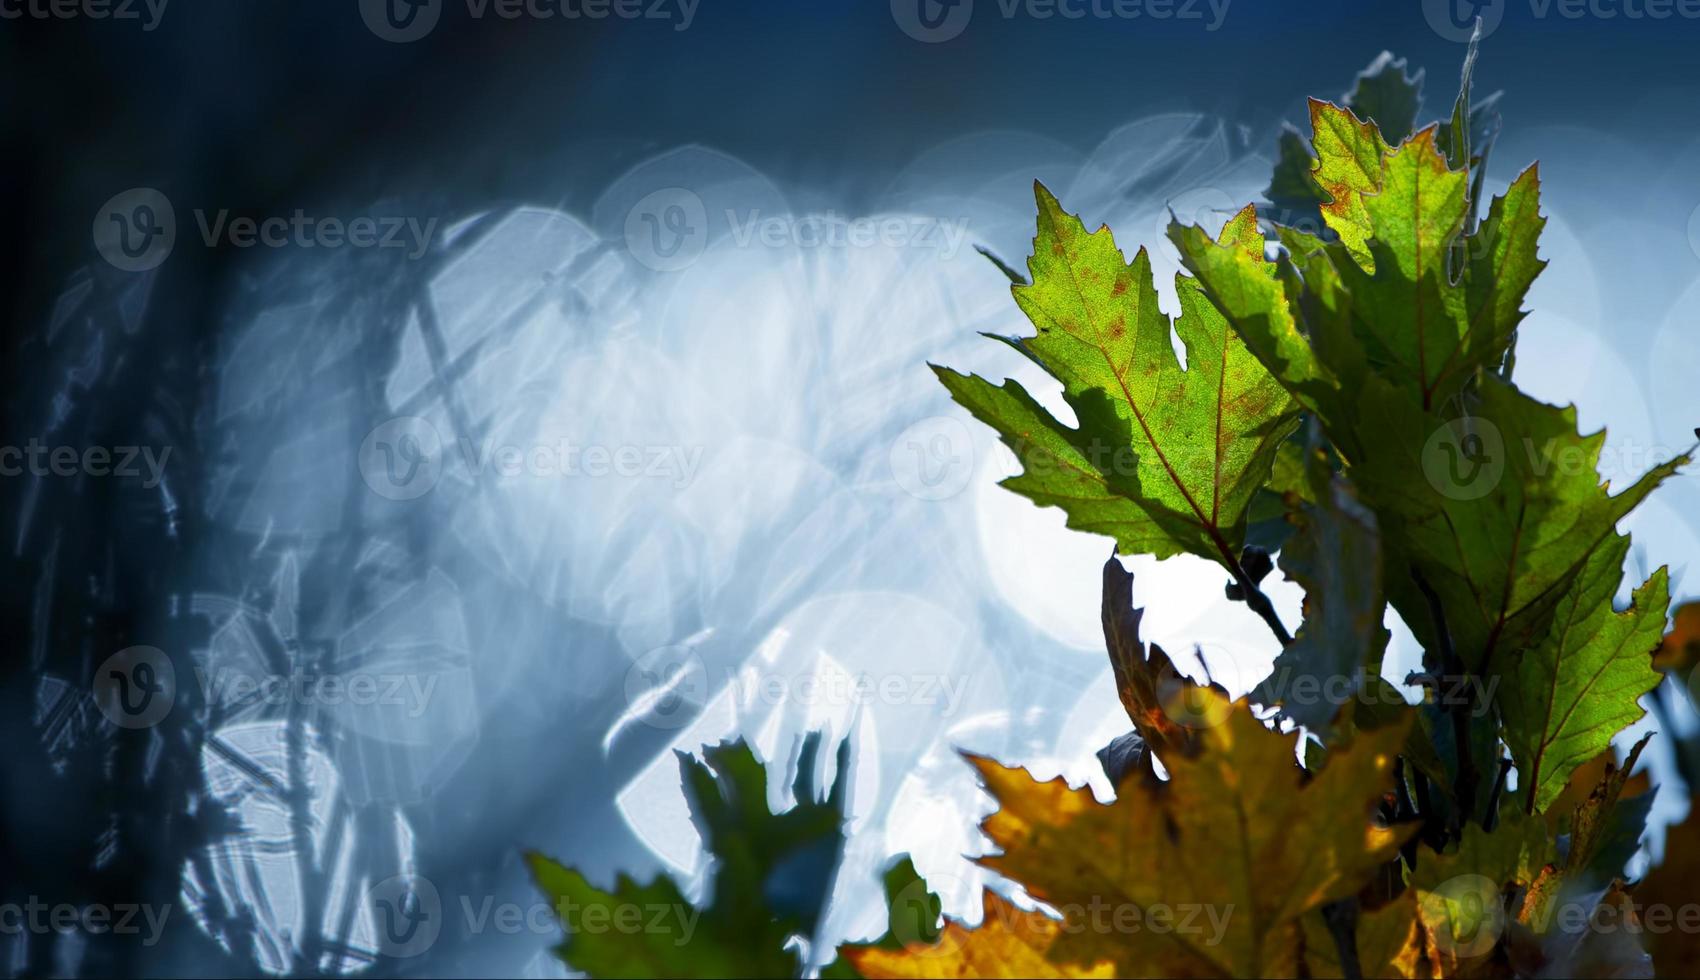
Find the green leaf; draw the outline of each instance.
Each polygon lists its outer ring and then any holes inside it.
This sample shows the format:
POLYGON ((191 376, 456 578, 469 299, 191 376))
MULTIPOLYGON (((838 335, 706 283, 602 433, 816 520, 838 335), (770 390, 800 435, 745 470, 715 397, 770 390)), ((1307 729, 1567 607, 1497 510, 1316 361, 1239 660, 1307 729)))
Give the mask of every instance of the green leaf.
POLYGON ((778 951, 763 962, 750 963, 704 936, 705 942, 694 942, 699 915, 670 878, 659 877, 645 886, 620 873, 611 892, 596 888, 580 873, 534 852, 526 855, 536 885, 549 898, 558 918, 571 932, 555 951, 570 968, 597 977, 627 976, 653 978, 695 975, 732 977, 737 969, 749 964, 754 976, 789 976, 796 967, 795 958, 778 951), (654 916, 654 910, 663 910, 667 929, 644 931, 635 936, 622 932, 635 916, 639 923, 654 916))
POLYGON ((1532 165, 1520 174, 1504 196, 1494 199, 1487 219, 1467 243, 1466 289, 1469 324, 1465 337, 1477 350, 1465 352, 1464 362, 1488 366, 1506 349, 1525 315, 1521 305, 1532 283, 1547 264, 1537 256, 1538 240, 1548 221, 1539 214, 1540 189, 1538 165, 1532 165))
POLYGON ((1360 504, 1345 479, 1322 477, 1318 494, 1326 503, 1304 505, 1295 519, 1300 529, 1280 556, 1280 565, 1287 577, 1305 586, 1305 620, 1294 640, 1275 660, 1272 675, 1249 694, 1254 702, 1283 705, 1283 714, 1325 738, 1336 715, 1370 675, 1377 674, 1389 635, 1382 625, 1386 602, 1382 587, 1382 562, 1379 530, 1374 514, 1360 504))
MULTIPOLYGON (((999 389, 984 379, 941 370, 938 375, 958 402, 996 429, 1023 462, 1024 473, 1003 485, 1041 504, 1062 506, 1072 527, 1114 535, 1121 550, 1166 556, 1186 552, 1215 559, 1232 569, 1243 542, 1246 507, 1267 477, 1278 445, 1298 420, 1291 397, 1239 340, 1193 279, 1176 277, 1182 313, 1175 326, 1159 308, 1149 257, 1143 249, 1127 264, 1106 227, 1091 233, 1038 184, 1039 227, 1029 265, 1032 284, 1012 286, 1013 296, 1037 329, 1036 336, 1007 340, 1059 380, 1079 425, 1072 429, 1053 418, 1013 380, 999 389), (1183 369, 1172 344, 1177 335, 1185 346, 1187 367, 1183 369)), ((1262 254, 1262 238, 1249 209, 1228 223, 1220 240, 1231 249, 1262 254)))
POLYGON ((1351 262, 1335 263, 1353 300, 1358 333, 1379 368, 1397 383, 1419 385, 1427 396, 1455 359, 1466 316, 1462 292, 1453 288, 1446 269, 1446 252, 1462 228, 1466 205, 1467 175, 1450 169, 1433 144, 1434 128, 1421 131, 1383 161, 1379 192, 1360 198, 1374 267, 1371 273, 1351 262))
POLYGON ((904 855, 887 870, 883 879, 888 915, 887 932, 872 943, 851 943, 840 946, 839 957, 821 970, 820 976, 826 980, 852 980, 861 976, 849 959, 861 951, 871 949, 901 951, 913 945, 937 943, 942 930, 940 897, 929 889, 908 855, 904 855))
POLYGON ((1373 263, 1367 243, 1373 231, 1363 198, 1380 193, 1385 158, 1391 150, 1375 125, 1359 119, 1351 111, 1321 100, 1311 99, 1310 106, 1316 164, 1312 177, 1328 198, 1321 208, 1325 222, 1340 238, 1342 244, 1355 259, 1367 267, 1373 263))
POLYGON ((1660 676, 1652 667, 1651 656, 1662 640, 1669 598, 1667 570, 1660 568, 1635 593, 1632 608, 1620 614, 1613 611, 1612 600, 1617 590, 1629 544, 1628 536, 1612 535, 1597 548, 1559 603, 1548 634, 1500 673, 1498 696, 1505 725, 1505 738, 1517 764, 1521 784, 1541 813, 1561 794, 1572 772, 1607 749, 1614 735, 1644 715, 1636 700, 1659 684, 1660 676))
POLYGON ((554 952, 571 968, 594 976, 647 977, 796 977, 805 967, 790 940, 796 936, 811 936, 820 923, 843 848, 849 741, 839 743, 835 784, 826 799, 819 799, 815 779, 820 741, 817 733, 803 741, 793 788, 798 805, 778 815, 768 811, 766 769, 744 742, 707 747, 703 763, 679 753, 683 779, 693 815, 713 860, 713 882, 706 907, 690 904, 673 881, 663 875, 646 885, 620 874, 611 892, 595 887, 584 875, 533 851, 525 855, 539 889, 548 897, 567 935, 554 952))
POLYGON ((1468 169, 1472 159, 1471 94, 1475 64, 1478 56, 1480 35, 1476 34, 1471 38, 1461 71, 1460 88, 1450 120, 1440 127, 1439 143, 1451 167, 1461 170, 1468 169))
MULTIPOLYGON (((1179 251, 1184 265, 1204 288, 1215 306, 1230 322, 1237 337, 1302 407, 1323 419, 1338 418, 1345 412, 1341 383, 1332 370, 1324 366, 1296 320, 1286 283, 1276 273, 1278 267, 1265 259, 1264 254, 1214 241, 1201 228, 1171 224, 1167 233, 1179 251)), ((1321 253, 1323 246, 1308 236, 1282 228, 1283 242, 1309 242, 1315 247, 1302 260, 1321 253)))
POLYGON ((1301 295, 1276 294, 1251 277, 1257 269, 1211 250, 1207 238, 1171 230, 1186 264, 1266 366, 1310 409, 1322 415, 1336 437, 1367 367, 1399 386, 1414 390, 1425 407, 1441 404, 1480 369, 1498 367, 1524 314, 1520 307, 1535 276, 1544 268, 1535 251, 1546 220, 1539 215, 1539 177, 1534 167, 1521 175, 1475 235, 1464 236, 1472 201, 1469 172, 1450 167, 1438 146, 1435 126, 1417 133, 1395 150, 1389 149, 1374 126, 1329 103, 1311 103, 1317 155, 1315 178, 1331 199, 1321 210, 1341 242, 1332 246, 1305 234, 1282 229, 1281 238, 1305 287, 1301 295), (1295 309, 1277 310, 1280 299, 1297 300, 1295 309))
POLYGON ((1421 104, 1424 72, 1419 69, 1414 76, 1407 73, 1407 60, 1395 59, 1391 52, 1384 51, 1357 77, 1353 90, 1346 98, 1346 105, 1358 118, 1374 121, 1387 144, 1396 145, 1412 133, 1421 104))
POLYGON ((1277 144, 1277 159, 1265 197, 1277 210, 1289 213, 1288 224, 1296 224, 1314 215, 1320 227, 1321 217, 1317 206, 1328 199, 1313 177, 1316 161, 1302 135, 1290 124, 1284 127, 1277 144))
MULTIPOLYGON (((1390 553, 1390 567, 1416 570, 1441 600, 1454 647, 1466 668, 1477 673, 1497 673, 1496 652, 1521 649, 1545 635, 1559 601, 1594 550, 1653 488, 1690 460, 1683 455, 1653 469, 1616 496, 1600 483, 1597 467, 1606 434, 1578 435, 1574 408, 1562 409, 1533 400, 1493 375, 1483 375, 1477 387, 1479 398, 1470 417, 1449 420, 1422 411, 1384 384, 1366 385, 1356 422, 1366 437, 1366 457, 1348 471, 1366 502, 1376 509, 1390 553)), ((1391 575, 1388 582, 1392 602, 1428 650, 1439 649, 1429 602, 1409 575, 1391 575)))
POLYGON ((1535 250, 1546 220, 1539 214, 1539 172, 1532 167, 1519 177, 1505 197, 1495 200, 1488 220, 1475 237, 1461 239, 1468 206, 1467 173, 1449 168, 1435 144, 1433 128, 1421 131, 1387 159, 1380 192, 1363 198, 1373 273, 1343 259, 1334 263, 1350 300, 1352 322, 1377 371, 1396 384, 1418 390, 1425 406, 1439 405, 1479 369, 1497 367, 1523 314, 1521 305, 1534 278, 1544 267, 1535 250), (1455 243, 1469 255, 1460 283, 1451 272, 1447 255, 1455 243))

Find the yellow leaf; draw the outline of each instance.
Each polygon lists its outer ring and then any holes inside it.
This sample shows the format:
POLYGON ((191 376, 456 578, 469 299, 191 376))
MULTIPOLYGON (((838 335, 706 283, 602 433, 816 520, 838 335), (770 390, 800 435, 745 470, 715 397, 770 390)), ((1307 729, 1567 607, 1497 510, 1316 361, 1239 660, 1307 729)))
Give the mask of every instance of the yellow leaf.
MULTIPOLYGON (((1415 893, 1407 890, 1389 904, 1373 911, 1360 911, 1356 924, 1356 946, 1361 973, 1364 978, 1396 978, 1400 980, 1425 980, 1432 975, 1424 951, 1423 935, 1419 923, 1415 893)), ((1343 977, 1335 942, 1326 925, 1322 913, 1318 912, 1305 916, 1306 958, 1310 976, 1321 980, 1343 977)))
POLYGON ((1108 978, 1116 976, 1113 964, 1103 961, 1090 967, 1058 966, 1045 956, 1066 923, 1037 912, 1023 911, 993 892, 984 893, 982 925, 974 929, 955 921, 948 921, 937 943, 930 945, 910 944, 899 950, 875 946, 845 947, 842 953, 858 973, 870 980, 890 978, 980 977, 994 978, 1108 978))
POLYGON ((1047 954, 1052 963, 1113 962, 1120 976, 1280 976, 1298 972, 1303 954, 1302 915, 1353 894, 1371 880, 1416 828, 1382 826, 1372 813, 1390 788, 1393 761, 1407 734, 1408 717, 1334 750, 1326 767, 1309 778, 1295 763, 1294 736, 1273 733, 1252 715, 1247 705, 1200 688, 1191 694, 1202 702, 1194 754, 1165 756, 1170 781, 1128 780, 1113 804, 1099 804, 1089 790, 1069 788, 1061 779, 1044 782, 985 758, 970 757, 1000 807, 982 827, 1002 853, 981 860, 984 865, 1021 883, 1031 895, 1062 913, 1066 925, 1047 954))

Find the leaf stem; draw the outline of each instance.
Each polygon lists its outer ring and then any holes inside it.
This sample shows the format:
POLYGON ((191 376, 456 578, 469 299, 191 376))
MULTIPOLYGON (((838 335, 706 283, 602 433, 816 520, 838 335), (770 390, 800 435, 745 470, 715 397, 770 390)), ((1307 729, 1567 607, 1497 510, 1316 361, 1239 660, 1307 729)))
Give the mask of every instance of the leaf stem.
POLYGON ((1224 563, 1239 589, 1242 601, 1262 618, 1283 647, 1290 645, 1294 639, 1280 619, 1271 601, 1250 576, 1224 540, 1217 536, 1215 542, 1224 563))

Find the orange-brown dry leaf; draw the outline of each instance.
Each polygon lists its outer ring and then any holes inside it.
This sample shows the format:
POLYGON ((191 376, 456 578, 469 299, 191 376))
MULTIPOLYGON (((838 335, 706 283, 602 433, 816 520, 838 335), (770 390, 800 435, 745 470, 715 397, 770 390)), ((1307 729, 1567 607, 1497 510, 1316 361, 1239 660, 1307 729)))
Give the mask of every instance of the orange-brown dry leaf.
POLYGON ((1700 602, 1690 602, 1676 608, 1673 618, 1673 626, 1653 656, 1653 667, 1668 672, 1678 672, 1690 670, 1700 659, 1700 602))
POLYGON ((1003 853, 982 859, 984 865, 1018 882, 1077 926, 1059 935, 1048 954, 1052 963, 1112 961, 1121 976, 1290 976, 1301 968, 1304 944, 1301 917, 1328 902, 1354 894, 1390 860, 1415 828, 1381 826, 1372 813, 1390 786, 1393 761, 1408 732, 1409 718, 1357 737, 1353 743, 1332 751, 1327 766, 1310 779, 1294 762, 1294 736, 1273 733, 1255 718, 1246 704, 1200 689, 1192 696, 1211 703, 1199 706, 1196 754, 1167 756, 1168 783, 1129 780, 1112 804, 1099 804, 1087 789, 1071 789, 1060 779, 1039 783, 1026 772, 983 758, 971 758, 1000 807, 982 827, 1003 853))
POLYGON ((1119 699, 1147 749, 1165 758, 1172 753, 1192 754, 1197 748, 1198 730, 1210 721, 1199 717, 1200 704, 1226 704, 1225 698, 1200 703, 1199 696, 1204 689, 1179 672, 1167 654, 1156 644, 1145 645, 1138 630, 1145 610, 1132 606, 1132 576, 1114 556, 1104 565, 1101 618, 1119 699))
POLYGON ((902 949, 888 949, 875 946, 846 946, 842 952, 859 974, 871 980, 898 978, 986 977, 991 978, 1110 978, 1116 975, 1113 964, 1104 962, 1087 967, 1054 964, 1045 955, 1065 924, 1038 912, 1023 911, 993 892, 984 892, 982 925, 971 929, 956 921, 948 921, 936 945, 911 944, 902 949))
POLYGON ((1695 928, 1700 918, 1695 906, 1700 905, 1700 798, 1692 802, 1689 815, 1683 823, 1670 827, 1667 833, 1663 860, 1630 891, 1650 927, 1644 938, 1652 954, 1656 974, 1661 977, 1700 977, 1700 929, 1695 928))
MULTIPOLYGON (((1617 764, 1615 752, 1609 748, 1573 772, 1565 788, 1545 812, 1549 822, 1556 830, 1560 824, 1572 818, 1577 807, 1585 803, 1600 785, 1605 782, 1609 772, 1617 772, 1622 768, 1617 764)), ((1630 799, 1640 796, 1653 789, 1648 771, 1644 770, 1629 776, 1622 786, 1619 799, 1630 799)))

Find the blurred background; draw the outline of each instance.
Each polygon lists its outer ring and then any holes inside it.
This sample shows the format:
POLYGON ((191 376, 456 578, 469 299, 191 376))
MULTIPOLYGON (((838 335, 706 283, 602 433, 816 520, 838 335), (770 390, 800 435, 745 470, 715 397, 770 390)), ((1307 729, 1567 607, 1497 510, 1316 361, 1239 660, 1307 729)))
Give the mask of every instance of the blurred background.
MULTIPOLYGON (((1424 122, 1450 110, 1471 17, 1487 27, 1476 92, 1506 91, 1488 185, 1497 191, 1538 158, 1549 222, 1517 379, 1540 398, 1578 404, 1584 431, 1610 427, 1603 475, 1620 484, 1691 442, 1700 418, 1700 81, 1692 71, 1700 11, 1656 0, 1367 2, 937 0, 553 0, 91 1, 0 1, 4 207, 4 546, 0 905, 151 910, 129 934, 0 926, 0 975, 563 975, 546 916, 499 929, 493 908, 541 909, 518 855, 534 846, 608 881, 665 872, 701 888, 704 865, 673 755, 741 734, 774 768, 772 806, 789 806, 787 768, 805 731, 852 742, 849 840, 820 942, 883 932, 877 871, 905 851, 958 915, 976 905, 979 797, 959 747, 1110 789, 1092 753, 1124 730, 1098 628, 1100 569, 1112 546, 995 487, 1014 461, 938 387, 929 360, 1055 393, 1013 352, 978 335, 1029 331, 983 247, 1018 267, 1030 247, 1035 178, 1126 247, 1150 246, 1161 284, 1178 266, 1160 234, 1170 215, 1211 226, 1262 194, 1282 124, 1303 124, 1305 96, 1338 99, 1384 49, 1426 72, 1424 122), (386 941, 369 897, 427 880, 444 911, 430 941, 386 941)), ((1241 693, 1267 672, 1275 644, 1211 565, 1129 559, 1148 635, 1241 693)), ((1678 599, 1695 595, 1700 476, 1684 474, 1635 514, 1632 580, 1669 563, 1678 599)), ((1682 818, 1686 792, 1661 792, 1655 824, 1682 818)), ((1298 623, 1299 590, 1269 587, 1288 624, 1298 623)), ((1391 673, 1418 655, 1396 623, 1391 673)))

